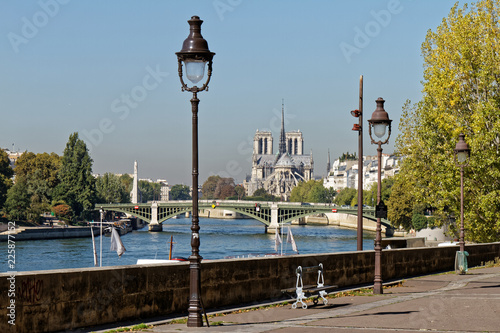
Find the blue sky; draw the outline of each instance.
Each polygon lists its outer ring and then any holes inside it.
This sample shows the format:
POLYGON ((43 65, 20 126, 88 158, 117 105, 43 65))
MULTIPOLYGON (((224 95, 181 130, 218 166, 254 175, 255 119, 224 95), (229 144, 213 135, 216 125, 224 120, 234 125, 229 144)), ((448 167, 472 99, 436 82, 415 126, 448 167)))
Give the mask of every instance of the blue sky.
MULTIPOLYGON (((343 153, 357 151, 357 133, 351 130, 356 120, 348 112, 358 107, 359 76, 364 75, 364 120, 369 119, 379 97, 386 99, 385 108, 393 122, 393 135, 384 152, 392 153, 403 105, 407 99, 416 102, 421 98, 422 62, 420 48, 428 29, 435 30, 456 1, 406 0, 360 1, 228 0, 169 1, 151 0, 48 0, 32 1, 0 0, 0 100, 1 106, 0 147, 24 151, 62 153, 70 134, 77 131, 90 149, 95 173, 132 173, 134 160, 138 161, 140 178, 167 179, 170 184, 191 184, 191 93, 181 92, 175 52, 179 52, 189 30, 187 19, 196 14, 203 20, 202 33, 215 55, 209 92, 200 93, 199 118, 200 184, 212 173, 233 177, 239 183, 251 172, 252 139, 256 130, 272 129, 277 151, 281 102, 285 100, 286 130, 302 130, 304 138, 305 153, 313 152, 316 176, 325 175, 328 148, 333 160, 343 153)), ((366 130, 364 152, 369 155, 376 155, 376 147, 370 144, 366 130)))

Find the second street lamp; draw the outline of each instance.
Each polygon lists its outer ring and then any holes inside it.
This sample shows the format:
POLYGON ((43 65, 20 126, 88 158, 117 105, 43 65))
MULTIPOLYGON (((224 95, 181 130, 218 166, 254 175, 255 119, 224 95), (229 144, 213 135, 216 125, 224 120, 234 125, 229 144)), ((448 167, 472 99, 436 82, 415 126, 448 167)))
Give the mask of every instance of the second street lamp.
POLYGON ((199 99, 197 97, 197 93, 208 89, 208 84, 210 80, 212 71, 212 59, 215 54, 209 50, 207 41, 201 36, 201 24, 204 22, 197 16, 192 16, 188 22, 190 26, 190 33, 183 43, 181 51, 176 53, 178 60, 178 71, 182 87, 182 91, 188 91, 194 93, 191 100, 192 110, 192 212, 191 241, 192 253, 189 258, 190 264, 190 287, 188 317, 187 327, 199 327, 203 326, 201 300, 201 286, 200 288, 201 267, 200 263, 202 258, 199 254, 200 241, 199 236, 198 193, 198 110, 199 99), (188 87, 183 78, 183 63, 186 69, 186 78, 193 83, 193 87, 188 87), (206 81, 200 88, 196 84, 203 79, 206 67, 208 68, 206 81))
POLYGON ((391 124, 392 120, 389 119, 388 114, 384 109, 384 104, 385 100, 379 97, 376 101, 377 106, 375 111, 374 111, 370 120, 368 120, 369 124, 369 134, 372 144, 377 144, 378 146, 377 150, 378 154, 378 175, 377 198, 376 214, 377 220, 375 244, 374 248, 375 250, 375 266, 374 289, 374 294, 383 294, 382 278, 381 273, 381 254, 382 250, 381 245, 381 218, 386 217, 387 211, 385 206, 381 198, 381 175, 382 153, 382 145, 387 143, 390 137, 391 131, 391 124), (387 126, 388 130, 387 138, 383 140, 384 135, 385 137, 387 126), (372 135, 372 129, 377 139, 375 141, 372 135))
POLYGON ((465 135, 460 133, 459 139, 454 150, 454 155, 455 165, 460 168, 460 238, 459 242, 460 248, 460 254, 457 254, 456 262, 458 262, 458 266, 456 270, 461 274, 465 274, 467 270, 466 261, 465 245, 464 234, 464 192, 463 175, 463 171, 464 167, 468 166, 470 157, 470 150, 467 144, 464 139, 465 135))

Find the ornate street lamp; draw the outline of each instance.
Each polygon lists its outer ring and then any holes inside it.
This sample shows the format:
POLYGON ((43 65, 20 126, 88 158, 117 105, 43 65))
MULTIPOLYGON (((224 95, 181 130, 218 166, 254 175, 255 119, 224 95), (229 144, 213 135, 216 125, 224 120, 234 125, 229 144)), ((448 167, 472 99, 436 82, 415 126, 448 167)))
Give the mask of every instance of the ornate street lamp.
POLYGON ((181 51, 176 53, 178 60, 178 71, 182 87, 182 91, 188 91, 194 93, 191 100, 192 110, 192 220, 192 234, 191 241, 192 253, 189 258, 190 264, 190 292, 187 327, 199 327, 203 326, 201 300, 200 275, 200 263, 202 258, 199 254, 199 248, 200 244, 199 235, 198 196, 198 110, 199 99, 197 97, 197 93, 208 89, 208 85, 212 74, 212 59, 215 54, 209 50, 207 41, 201 36, 201 24, 204 22, 197 16, 192 16, 188 22, 190 26, 190 33, 183 43, 181 51), (183 63, 186 69, 186 76, 188 80, 192 82, 193 86, 189 87, 184 81, 183 76, 183 63), (204 78, 205 67, 208 68, 206 81, 200 88, 196 84, 204 78))
POLYGON ((351 111, 351 115, 359 119, 358 124, 353 124, 353 131, 358 131, 358 194, 357 237, 357 250, 362 252, 363 248, 363 135, 362 126, 363 104, 363 77, 361 74, 359 85, 359 109, 351 111))
POLYGON ((379 97, 376 101, 377 106, 375 111, 374 111, 370 120, 368 120, 369 124, 369 133, 372 144, 377 144, 378 146, 377 150, 378 154, 378 175, 377 198, 376 216, 377 220, 375 244, 375 267, 374 290, 374 294, 383 294, 382 280, 381 275, 381 254, 382 250, 381 245, 381 217, 387 217, 387 211, 385 206, 381 199, 381 175, 382 153, 382 145, 387 143, 390 137, 391 131, 391 124, 392 120, 388 118, 388 114, 384 109, 384 104, 385 100, 379 97), (378 141, 374 140, 372 136, 372 128, 375 135, 378 139, 378 141), (383 142, 382 140, 385 135, 388 126, 388 132, 387 137, 383 142))
MULTIPOLYGON (((464 139, 465 135, 463 134, 459 134, 459 139, 454 150, 454 155, 455 165, 460 168, 460 205, 461 203, 460 212, 460 220, 461 218, 460 227, 460 238, 459 242, 461 255, 465 261, 465 257, 464 250, 465 252, 464 229, 464 201, 463 178, 463 171, 464 167, 468 166, 470 157, 470 150, 467 144, 464 139)), ((466 269, 459 269, 460 273, 463 274, 466 272, 466 269)), ((462 267, 466 267, 463 264, 462 267)))

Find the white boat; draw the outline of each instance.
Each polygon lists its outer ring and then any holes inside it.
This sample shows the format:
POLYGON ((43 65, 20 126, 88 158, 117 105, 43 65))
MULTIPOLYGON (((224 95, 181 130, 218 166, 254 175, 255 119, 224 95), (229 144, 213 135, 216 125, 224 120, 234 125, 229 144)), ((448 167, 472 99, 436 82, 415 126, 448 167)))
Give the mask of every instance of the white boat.
POLYGON ((170 260, 168 259, 138 259, 136 264, 140 265, 141 264, 152 264, 171 263, 184 262, 188 261, 187 259, 183 258, 175 258, 170 260))

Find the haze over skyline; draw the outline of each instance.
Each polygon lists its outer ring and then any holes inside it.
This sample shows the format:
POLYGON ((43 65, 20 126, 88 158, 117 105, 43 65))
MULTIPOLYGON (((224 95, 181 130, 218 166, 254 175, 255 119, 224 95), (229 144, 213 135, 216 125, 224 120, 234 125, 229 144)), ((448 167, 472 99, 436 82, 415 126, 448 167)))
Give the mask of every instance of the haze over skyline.
POLYGON ((275 153, 278 147, 282 98, 285 105, 285 131, 301 130, 304 137, 304 154, 313 152, 316 177, 326 174, 327 153, 330 148, 332 162, 344 152, 357 152, 357 133, 350 130, 357 121, 348 111, 358 108, 359 76, 364 75, 364 155, 376 155, 376 146, 370 144, 366 122, 374 110, 377 97, 386 99, 385 108, 394 124, 390 144, 384 146, 384 153, 393 153, 403 104, 408 99, 414 103, 421 99, 423 69, 420 48, 428 30, 436 28, 448 14, 455 1, 368 0, 350 1, 245 0, 139 1, 101 1, 40 0, 36 1, 3 1, 0 5, 0 100, 2 104, 2 120, 0 124, 0 147, 22 151, 62 153, 70 134, 76 131, 89 147, 94 173, 132 173, 134 160, 138 161, 140 178, 167 179, 170 184, 191 184, 191 93, 181 92, 175 52, 179 51, 189 31, 187 20, 195 14, 203 20, 202 33, 215 55, 210 90, 199 94, 199 143, 200 185, 213 173, 232 177, 240 183, 251 170, 252 142, 256 129, 273 131, 275 153))

